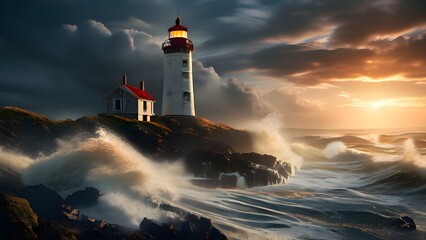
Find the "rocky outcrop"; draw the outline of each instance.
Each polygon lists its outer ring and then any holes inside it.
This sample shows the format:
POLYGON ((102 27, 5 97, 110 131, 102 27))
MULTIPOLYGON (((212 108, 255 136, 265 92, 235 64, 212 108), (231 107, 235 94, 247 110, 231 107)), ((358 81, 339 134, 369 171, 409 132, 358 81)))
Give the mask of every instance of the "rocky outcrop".
POLYGON ((416 228, 416 224, 412 218, 407 216, 403 216, 393 220, 388 224, 390 226, 397 227, 400 229, 415 230, 416 228))
POLYGON ((77 130, 78 126, 75 122, 70 120, 60 121, 50 121, 47 117, 33 113, 29 111, 14 107, 0 107, 0 146, 8 150, 22 153, 29 156, 36 157, 49 154, 54 152, 58 146, 56 138, 73 134, 77 130))
POLYGON ((114 115, 87 116, 77 120, 53 121, 44 116, 14 107, 0 107, 0 145, 6 149, 20 152, 35 157, 52 153, 57 149, 58 145, 56 140, 60 138, 68 138, 78 134, 81 138, 95 136, 100 126, 119 135, 141 152, 159 160, 172 158, 176 159, 196 149, 201 149, 222 152, 248 151, 251 147, 252 137, 248 132, 231 128, 223 124, 217 124, 202 118, 185 116, 155 117, 153 122, 143 122, 114 115))
MULTIPOLYGON (((79 210, 75 209, 63 203, 61 212, 64 216, 60 219, 40 218, 32 208, 28 200, 7 194, 0 193, 0 235, 1 239, 56 239, 62 240, 71 239, 81 239, 100 240, 107 239, 111 240, 134 239, 154 240, 167 239, 175 239, 179 240, 188 239, 228 239, 225 235, 216 228, 212 226, 210 220, 189 214, 184 221, 160 225, 146 218, 142 221, 140 229, 136 230, 115 224, 111 224, 84 216, 79 210)), ((44 191, 46 190, 37 185, 36 190, 44 191)), ((33 193, 32 198, 41 197, 33 193)))
POLYGON ((75 121, 70 120, 62 121, 52 121, 45 117, 17 108, 4 107, 0 109, 0 146, 35 157, 55 152, 58 148, 57 139, 69 138, 78 134, 82 139, 95 136, 98 129, 102 127, 117 134, 142 153, 157 161, 164 161, 183 160, 190 173, 196 176, 201 176, 216 180, 220 174, 225 173, 237 172, 246 178, 247 186, 257 186, 281 183, 291 174, 291 168, 288 164, 280 162, 273 156, 253 153, 252 146, 253 137, 249 132, 231 128, 223 124, 218 124, 199 117, 185 116, 157 116, 153 118, 154 122, 140 122, 136 120, 114 115, 104 115, 84 117, 75 121))
POLYGON ((186 217, 184 222, 181 227, 180 231, 180 235, 181 239, 190 239, 211 240, 224 240, 228 239, 221 231, 216 228, 211 224, 211 220, 209 219, 192 214, 188 214, 186 217))
POLYGON ((78 208, 87 208, 96 205, 98 202, 98 198, 102 196, 101 192, 95 188, 91 187, 87 187, 83 190, 80 190, 71 194, 66 197, 65 202, 65 203, 78 208))
POLYGON ((34 230, 39 226, 38 217, 30 206, 29 202, 25 199, 13 196, 7 194, 1 193, 0 196, 0 235, 2 239, 35 239, 37 235, 34 230))
POLYGON ((56 220, 63 218, 62 211, 63 199, 58 193, 43 185, 36 185, 34 186, 28 186, 24 187, 20 195, 22 197, 28 200, 32 208, 37 215, 41 218, 56 220))
MULTIPOLYGON (((283 183, 291 173, 291 166, 287 163, 278 161, 274 156, 255 153, 223 153, 201 150, 200 149, 193 152, 186 157, 186 167, 197 177, 201 177, 213 179, 218 179, 222 173, 232 173, 236 172, 243 176, 248 187, 269 185, 283 183)), ((232 182, 236 183, 236 179, 231 181, 231 177, 227 177, 223 180, 218 183, 228 188, 232 186, 232 182)))
POLYGON ((228 238, 222 232, 212 225, 209 219, 192 214, 187 214, 184 221, 160 225, 146 218, 141 222, 139 230, 143 233, 148 235, 155 239, 186 240, 196 239, 199 240, 227 240, 228 238))
POLYGON ((156 239, 170 239, 170 240, 174 239, 178 239, 178 231, 175 230, 172 225, 164 224, 161 225, 157 224, 151 220, 144 218, 141 223, 139 229, 143 234, 147 234, 151 236, 156 239))

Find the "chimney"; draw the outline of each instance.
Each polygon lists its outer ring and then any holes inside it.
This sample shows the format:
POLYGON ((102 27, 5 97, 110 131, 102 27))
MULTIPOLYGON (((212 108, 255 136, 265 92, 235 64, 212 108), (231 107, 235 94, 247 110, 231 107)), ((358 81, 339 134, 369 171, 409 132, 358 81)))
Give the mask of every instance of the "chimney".
POLYGON ((140 81, 140 90, 144 90, 144 81, 140 81))
POLYGON ((122 80, 123 85, 127 85, 127 76, 128 75, 124 74, 123 73, 122 80))

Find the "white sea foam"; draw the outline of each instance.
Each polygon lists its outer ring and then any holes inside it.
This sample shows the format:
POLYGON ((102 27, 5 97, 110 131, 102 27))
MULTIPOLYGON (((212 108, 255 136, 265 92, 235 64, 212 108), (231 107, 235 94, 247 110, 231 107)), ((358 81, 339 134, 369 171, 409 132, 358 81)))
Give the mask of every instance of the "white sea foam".
POLYGON ((24 156, 20 154, 7 151, 3 150, 0 146, 0 167, 3 169, 9 169, 19 173, 21 172, 29 166, 33 161, 28 157, 24 156))
POLYGON ((414 143, 413 139, 407 139, 403 142, 402 147, 402 152, 400 155, 388 154, 381 154, 377 153, 373 155, 373 160, 377 162, 393 162, 398 161, 409 162, 421 168, 426 168, 426 156, 424 156, 419 153, 417 148, 414 143))
POLYGON ((251 124, 248 129, 255 135, 254 148, 255 151, 264 154, 268 154, 276 156, 280 160, 290 163, 296 170, 300 170, 300 168, 303 163, 303 158, 299 155, 292 151, 291 147, 282 132, 284 128, 281 115, 277 112, 273 112, 275 113, 268 114, 265 118, 258 122, 251 124))
POLYGON ((414 143, 413 139, 408 139, 404 141, 403 146, 404 151, 403 154, 403 159, 406 161, 414 163, 417 166, 422 168, 426 168, 426 156, 421 155, 418 151, 414 143))
POLYGON ((105 193, 99 205, 88 211, 96 217, 107 219, 114 223, 127 224, 134 226, 138 224, 143 217, 159 219, 163 216, 159 211, 143 203, 149 198, 158 198, 172 201, 179 197, 179 188, 190 184, 184 179, 185 173, 183 167, 178 163, 161 164, 154 162, 143 156, 128 144, 115 135, 101 129, 98 133, 98 137, 86 140, 73 147, 65 146, 53 155, 35 160, 23 173, 23 180, 26 185, 43 184, 57 191, 64 196, 74 191, 88 186, 92 186, 105 193))
POLYGON ((324 148, 323 153, 324 156, 329 159, 333 159, 334 158, 341 153, 342 153, 346 151, 346 147, 344 143, 340 141, 335 141, 330 143, 324 148))

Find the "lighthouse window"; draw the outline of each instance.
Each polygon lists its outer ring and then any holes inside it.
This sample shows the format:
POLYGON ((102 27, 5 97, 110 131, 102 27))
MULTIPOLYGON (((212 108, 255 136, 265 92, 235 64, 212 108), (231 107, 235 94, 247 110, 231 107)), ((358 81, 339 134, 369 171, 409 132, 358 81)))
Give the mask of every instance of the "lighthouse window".
POLYGON ((188 60, 184 59, 182 62, 182 66, 186 68, 187 66, 188 68, 188 60))
POLYGON ((183 95, 184 102, 190 102, 191 101, 190 92, 184 92, 183 95))
POLYGON ((184 72, 183 71, 182 76, 184 79, 188 79, 189 77, 189 73, 188 72, 184 72))

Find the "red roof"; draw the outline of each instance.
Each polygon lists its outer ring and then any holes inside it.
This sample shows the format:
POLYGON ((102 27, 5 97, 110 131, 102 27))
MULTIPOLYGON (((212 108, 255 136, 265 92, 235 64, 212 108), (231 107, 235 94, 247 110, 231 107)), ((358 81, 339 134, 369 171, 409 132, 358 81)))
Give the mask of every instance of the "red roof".
POLYGON ((149 100, 155 101, 155 98, 150 95, 147 91, 143 90, 140 89, 130 85, 122 85, 138 96, 138 98, 149 100))
POLYGON ((188 28, 180 24, 180 17, 178 16, 175 21, 176 25, 168 29, 169 32, 177 30, 181 30, 188 31, 188 28))
POLYGON ((183 25, 179 25, 181 24, 177 25, 176 25, 168 29, 169 32, 173 31, 178 30, 188 31, 188 28, 183 25))

